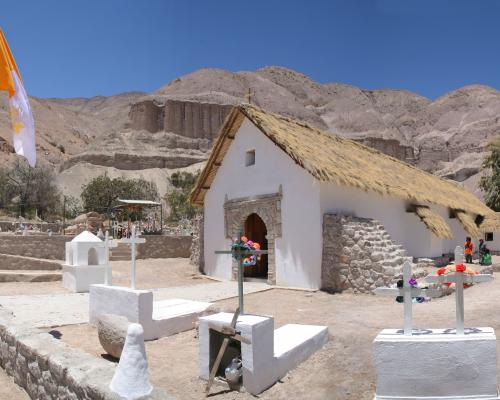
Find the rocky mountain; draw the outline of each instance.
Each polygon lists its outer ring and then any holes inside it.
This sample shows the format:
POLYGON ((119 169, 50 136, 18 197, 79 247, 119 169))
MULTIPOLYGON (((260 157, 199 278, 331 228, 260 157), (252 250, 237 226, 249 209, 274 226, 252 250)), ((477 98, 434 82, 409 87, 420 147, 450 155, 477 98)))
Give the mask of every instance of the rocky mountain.
MULTIPOLYGON (((253 72, 230 72, 219 69, 203 69, 176 79, 152 93, 133 92, 107 97, 64 99, 49 99, 31 98, 37 127, 39 158, 57 168, 59 184, 65 193, 78 197, 82 184, 105 171, 114 176, 144 177, 156 181, 162 193, 167 189, 167 176, 174 171, 181 169, 195 170, 200 168, 223 121, 233 105, 248 100, 265 109, 299 119, 341 136, 354 139, 441 176, 456 180, 477 192, 478 173, 488 139, 500 133, 500 92, 490 87, 478 85, 463 87, 433 101, 405 90, 366 90, 340 83, 321 84, 296 71, 280 67, 267 67, 253 72)), ((0 163, 13 159, 6 99, 2 98, 0 104, 0 163)))

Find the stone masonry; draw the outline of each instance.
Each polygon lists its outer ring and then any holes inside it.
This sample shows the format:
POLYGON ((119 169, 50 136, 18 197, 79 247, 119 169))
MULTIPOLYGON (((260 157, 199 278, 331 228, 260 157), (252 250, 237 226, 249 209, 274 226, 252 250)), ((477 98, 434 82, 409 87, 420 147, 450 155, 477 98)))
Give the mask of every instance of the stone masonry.
MULTIPOLYGON (((251 214, 255 213, 262 219, 266 226, 267 232, 266 236, 268 244, 268 283, 272 285, 276 284, 275 247, 275 238, 281 237, 281 207, 282 191, 280 186, 279 192, 270 194, 254 196, 248 198, 226 199, 224 204, 225 216, 225 227, 226 237, 230 239, 237 238, 239 234, 243 232, 245 221, 251 214)), ((233 261, 232 276, 236 280, 238 268, 237 263, 233 261)))
MULTIPOLYGON (((322 289, 335 292, 347 291, 369 293, 379 286, 387 286, 397 281, 402 276, 402 266, 405 261, 413 261, 412 257, 408 257, 402 246, 394 243, 382 224, 376 220, 335 214, 325 214, 323 218, 323 247, 322 270, 322 289)), ((414 274, 416 278, 422 277, 426 273, 423 269, 413 265, 414 274)))
POLYGON ((202 213, 193 218, 193 231, 191 247, 190 256, 190 263, 198 267, 197 272, 204 273, 204 216, 202 213))
MULTIPOLYGON (((72 347, 53 337, 49 334, 27 326, 19 322, 7 310, 0 310, 0 365, 7 373, 13 377, 14 382, 26 390, 30 398, 38 400, 117 400, 121 398, 110 391, 109 384, 116 368, 115 364, 72 347)), ((155 389, 151 395, 143 399, 174 400, 161 389, 155 389)))

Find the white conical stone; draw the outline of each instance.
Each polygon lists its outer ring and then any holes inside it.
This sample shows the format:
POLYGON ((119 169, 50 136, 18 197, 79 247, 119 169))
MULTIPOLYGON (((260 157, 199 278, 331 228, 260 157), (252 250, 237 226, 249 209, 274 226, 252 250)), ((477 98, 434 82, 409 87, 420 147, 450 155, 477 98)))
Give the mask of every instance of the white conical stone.
POLYGON ((128 328, 126 339, 119 363, 114 375, 110 384, 110 389, 122 397, 128 400, 134 400, 150 394, 153 388, 149 381, 149 374, 144 342, 144 332, 141 324, 131 323, 128 328))

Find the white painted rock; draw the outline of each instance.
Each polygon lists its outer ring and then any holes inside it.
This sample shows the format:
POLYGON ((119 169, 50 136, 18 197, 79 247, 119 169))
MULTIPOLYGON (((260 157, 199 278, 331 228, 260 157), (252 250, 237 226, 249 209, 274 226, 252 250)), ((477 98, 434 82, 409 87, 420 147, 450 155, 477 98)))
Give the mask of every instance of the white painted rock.
POLYGON ((118 366, 110 384, 110 389, 122 397, 128 400, 135 400, 152 393, 153 388, 149 381, 149 374, 144 342, 144 332, 141 324, 131 323, 128 328, 125 343, 118 366))
POLYGON ((97 324, 98 336, 100 343, 105 351, 112 356, 116 358, 120 358, 124 345, 128 327, 129 327, 130 323, 127 318, 122 316, 109 314, 103 314, 97 317, 97 324))

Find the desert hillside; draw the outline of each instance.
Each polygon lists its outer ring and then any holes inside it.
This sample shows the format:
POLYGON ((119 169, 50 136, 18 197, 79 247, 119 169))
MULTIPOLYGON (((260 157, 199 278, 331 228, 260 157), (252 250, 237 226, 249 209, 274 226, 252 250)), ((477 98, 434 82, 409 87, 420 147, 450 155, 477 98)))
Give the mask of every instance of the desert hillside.
MULTIPOLYGON (((464 87, 444 95, 434 101, 407 91, 386 89, 367 90, 340 83, 320 84, 300 73, 281 67, 267 67, 256 71, 230 72, 218 69, 203 69, 178 78, 152 93, 131 92, 108 97, 61 99, 31 98, 37 129, 37 143, 39 159, 54 166, 58 173, 58 181, 64 193, 78 197, 83 183, 105 171, 114 176, 144 177, 156 181, 162 193, 167 189, 167 176, 174 171, 180 169, 197 170, 207 157, 211 144, 231 106, 246 100, 250 89, 252 103, 271 111, 297 118, 344 137, 352 138, 439 175, 462 182, 477 193, 478 173, 488 139, 500 131, 500 92, 490 87, 478 85, 464 87)), ((6 98, 0 98, 0 163, 13 160, 6 98)))

